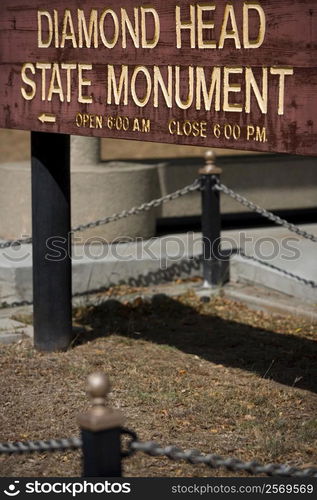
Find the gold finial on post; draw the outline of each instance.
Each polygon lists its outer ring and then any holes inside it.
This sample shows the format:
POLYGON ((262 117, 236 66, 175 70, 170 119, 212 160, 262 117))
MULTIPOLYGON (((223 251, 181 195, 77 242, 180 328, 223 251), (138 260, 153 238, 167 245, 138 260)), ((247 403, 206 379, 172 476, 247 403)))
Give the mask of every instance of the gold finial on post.
POLYGON ((106 399, 111 389, 110 381, 106 374, 102 373, 95 373, 88 376, 87 383, 87 393, 91 400, 93 406, 100 405, 105 405, 106 399))
POLYGON ((205 165, 201 168, 199 170, 199 174, 206 175, 219 175, 222 173, 222 169, 216 166, 215 163, 216 159, 216 155, 213 150, 207 150, 205 154, 204 153, 205 165))
POLYGON ((79 416, 78 418, 78 422, 81 428, 94 432, 97 432, 109 429, 122 427, 125 419, 122 413, 107 406, 107 398, 111 388, 109 379, 104 373, 95 373, 88 376, 87 393, 91 400, 92 406, 86 413, 79 416))

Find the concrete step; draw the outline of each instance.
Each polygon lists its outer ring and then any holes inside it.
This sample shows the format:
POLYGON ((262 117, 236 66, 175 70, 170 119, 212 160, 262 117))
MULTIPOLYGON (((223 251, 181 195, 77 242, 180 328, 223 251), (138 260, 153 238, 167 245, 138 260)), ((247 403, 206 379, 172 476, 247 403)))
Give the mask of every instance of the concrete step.
MULTIPOLYGON (((165 283, 178 279, 202 275, 201 256, 202 250, 200 233, 187 233, 170 235, 140 242, 125 243, 114 246, 98 245, 76 245, 73 249, 73 292, 78 295, 88 293, 119 284, 126 284, 136 287, 143 287, 165 283)), ((317 304, 317 244, 291 234, 286 230, 278 227, 222 232, 223 248, 232 253, 230 260, 230 278, 232 282, 248 283, 263 286, 297 298, 307 303, 317 304), (236 253, 236 248, 241 248, 246 255, 255 255, 257 259, 264 260, 265 264, 244 257, 236 253), (309 285, 291 276, 291 273, 314 283, 309 285)), ((0 251, 0 302, 32 301, 32 249, 29 244, 19 248, 0 251)), ((317 225, 307 225, 302 227, 307 231, 317 234, 317 225)))

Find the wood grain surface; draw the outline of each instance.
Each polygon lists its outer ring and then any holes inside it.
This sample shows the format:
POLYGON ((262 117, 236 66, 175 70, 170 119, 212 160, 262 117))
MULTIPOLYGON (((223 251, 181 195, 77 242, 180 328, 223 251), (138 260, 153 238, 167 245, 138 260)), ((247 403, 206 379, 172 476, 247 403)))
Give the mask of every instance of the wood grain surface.
POLYGON ((156 0, 144 4, 125 0, 93 0, 89 2, 81 0, 0 0, 0 128, 42 131, 80 135, 268 152, 272 151, 317 156, 317 3, 312 0, 266 0, 251 2, 236 0, 233 4, 222 0, 211 2, 156 0), (215 67, 219 73, 209 107, 204 99, 203 88, 197 84, 198 75, 204 75, 207 96, 215 67), (245 39, 254 45, 259 35, 260 19, 258 5, 265 15, 265 33, 263 41, 258 48, 245 48, 245 39), (183 25, 179 32, 181 47, 177 48, 176 7, 180 6, 181 23, 195 21, 192 32, 183 25), (207 48, 199 48, 199 10, 203 4, 208 8, 201 13, 204 25, 200 35, 207 48), (160 28, 158 41, 154 48, 148 48, 156 32, 153 11, 157 13, 160 28), (96 12, 96 33, 93 26, 89 49, 89 22, 93 8, 96 12), (118 20, 118 40, 111 49, 102 42, 102 32, 109 45, 116 36, 114 18, 118 20), (124 80, 121 94, 115 104, 115 90, 119 91, 120 76, 127 71, 126 89, 124 80), (163 94, 161 83, 155 82, 155 70, 165 84, 170 101, 163 94), (136 18, 139 25, 137 44, 131 35, 136 18), (257 96, 255 84, 248 89, 246 73, 251 75, 258 88, 257 96), (85 33, 82 23, 79 29, 78 16, 79 9, 87 24, 85 33), (142 7, 153 12, 143 11, 146 31, 142 30, 142 7), (101 34, 100 21, 106 8, 111 11, 104 15, 101 34), (43 63, 48 65, 43 83, 43 63), (190 74, 192 70, 193 88, 190 92, 190 74), (263 93, 267 77, 267 98, 263 93), (288 72, 282 81, 281 70, 288 72), (251 7, 246 18, 246 4, 251 7), (124 17, 130 21, 130 31, 124 17), (83 42, 80 48, 80 28, 83 42), (61 69, 66 64, 72 70, 61 69), (63 42, 63 25, 66 36, 63 42), (221 36, 225 37, 221 48, 221 36), (249 31, 246 36, 246 21, 249 31), (189 17, 193 11, 195 19, 189 17), (50 35, 50 22, 53 27, 50 35))

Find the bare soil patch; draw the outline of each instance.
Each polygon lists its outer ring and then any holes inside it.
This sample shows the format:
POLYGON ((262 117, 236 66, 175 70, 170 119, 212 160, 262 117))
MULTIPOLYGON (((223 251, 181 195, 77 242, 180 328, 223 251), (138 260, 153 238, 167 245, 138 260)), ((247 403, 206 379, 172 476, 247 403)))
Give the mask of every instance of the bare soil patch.
MULTIPOLYGON (((176 444, 183 448, 197 448, 203 451, 250 460, 255 458, 263 462, 285 462, 296 466, 317 464, 317 342, 317 325, 304 320, 251 311, 244 305, 219 297, 205 304, 190 292, 176 300, 160 295, 149 301, 138 298, 131 302, 108 299, 103 305, 82 307, 73 311, 76 325, 84 327, 86 333, 79 336, 73 348, 62 354, 41 354, 35 351, 28 339, 15 346, 0 346, 1 378, 0 396, 1 406, 1 442, 78 435, 76 415, 88 406, 85 390, 86 376, 95 370, 109 372, 113 387, 111 404, 122 409, 127 418, 127 426, 136 430, 142 440, 155 440, 163 444, 176 444)), ((0 475, 5 476, 77 476, 81 474, 80 453, 71 453, 0 457, 0 475)), ((138 454, 125 462, 125 476, 170 476, 197 477, 234 475, 230 472, 216 471, 138 454)))

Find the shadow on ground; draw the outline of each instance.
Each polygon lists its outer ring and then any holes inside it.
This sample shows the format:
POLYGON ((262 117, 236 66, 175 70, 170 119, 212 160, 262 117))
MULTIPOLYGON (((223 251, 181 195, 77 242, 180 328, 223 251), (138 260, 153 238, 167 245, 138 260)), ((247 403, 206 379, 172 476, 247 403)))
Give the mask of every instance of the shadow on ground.
POLYGON ((195 308, 163 295, 156 295, 150 303, 138 299, 132 304, 124 304, 116 300, 109 300, 100 306, 82 309, 78 318, 80 324, 91 327, 92 331, 80 337, 77 342, 83 343, 97 337, 116 334, 166 345, 200 357, 210 362, 249 371, 283 384, 317 392, 317 342, 303 337, 278 333, 221 318, 212 307, 212 302, 208 309, 200 313, 195 308))

